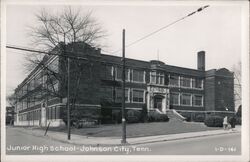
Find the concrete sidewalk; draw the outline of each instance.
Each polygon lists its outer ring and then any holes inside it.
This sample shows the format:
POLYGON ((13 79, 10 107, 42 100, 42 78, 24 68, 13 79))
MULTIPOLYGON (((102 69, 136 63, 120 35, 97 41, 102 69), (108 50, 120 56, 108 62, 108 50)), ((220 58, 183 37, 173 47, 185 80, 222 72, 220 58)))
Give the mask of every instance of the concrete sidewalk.
MULTIPOLYGON (((48 138, 52 140, 56 140, 64 143, 68 143, 76 145, 94 145, 92 146, 101 145, 105 146, 108 145, 121 145, 121 138, 117 137, 93 137, 83 136, 72 134, 71 135, 71 140, 67 140, 67 133, 61 132, 48 131, 47 135, 45 137, 44 134, 44 130, 35 129, 29 128, 16 128, 20 131, 37 136, 44 138, 48 138)), ((168 141, 184 139, 190 138, 201 137, 217 135, 235 133, 240 133, 241 131, 241 126, 236 126, 236 127, 233 131, 231 130, 213 130, 197 132, 193 132, 176 134, 161 135, 155 136, 137 137, 131 138, 127 138, 128 145, 133 145, 149 143, 164 141, 168 141)))

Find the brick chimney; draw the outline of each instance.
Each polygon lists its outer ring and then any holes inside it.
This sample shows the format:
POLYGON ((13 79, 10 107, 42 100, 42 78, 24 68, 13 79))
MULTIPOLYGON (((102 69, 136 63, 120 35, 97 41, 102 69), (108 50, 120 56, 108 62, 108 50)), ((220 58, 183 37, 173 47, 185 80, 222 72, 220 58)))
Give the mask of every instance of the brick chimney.
POLYGON ((205 71, 205 51, 199 51, 197 55, 197 66, 198 70, 205 71))

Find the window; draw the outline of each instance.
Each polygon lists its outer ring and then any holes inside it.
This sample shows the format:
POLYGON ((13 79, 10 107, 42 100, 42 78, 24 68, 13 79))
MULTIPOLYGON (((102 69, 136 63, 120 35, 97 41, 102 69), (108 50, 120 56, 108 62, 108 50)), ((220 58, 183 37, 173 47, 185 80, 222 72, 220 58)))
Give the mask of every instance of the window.
POLYGON ((196 78, 194 80, 193 78, 192 84, 193 89, 194 88, 203 89, 203 79, 196 78))
POLYGON ((101 71, 102 69, 101 73, 101 77, 102 79, 111 80, 113 79, 113 66, 111 65, 107 65, 103 64, 101 67, 101 71))
POLYGON ((181 97, 181 103, 182 105, 191 106, 191 94, 182 94, 181 97))
POLYGON ((136 82, 145 83, 144 71, 142 70, 133 70, 133 73, 132 78, 133 82, 136 82))
MULTIPOLYGON (((122 80, 122 68, 121 67, 117 67, 116 70, 116 80, 122 80)), ((129 69, 125 69, 125 80, 128 81, 129 81, 129 76, 130 72, 129 74, 129 69)))
POLYGON ((164 83, 164 73, 162 72, 156 72, 154 71, 150 73, 150 83, 154 84, 158 84, 163 85, 164 83))
POLYGON ((29 99, 29 107, 31 107, 35 105, 35 99, 32 95, 29 99))
POLYGON ((52 114, 51 112, 52 116, 51 114, 51 119, 56 119, 55 115, 56 117, 55 107, 50 108, 52 109, 52 114))
POLYGON ((156 72, 151 72, 150 77, 150 83, 156 84, 156 72))
POLYGON ((27 92, 27 84, 23 86, 22 89, 22 94, 26 94, 27 92))
POLYGON ((100 94, 102 99, 111 100, 112 102, 113 98, 113 88, 111 87, 101 87, 100 90, 100 94))
MULTIPOLYGON (((121 88, 117 88, 116 91, 116 101, 118 102, 122 102, 122 89, 121 88)), ((129 90, 127 89, 125 89, 125 101, 128 102, 129 102, 129 90)))
POLYGON ((24 98, 22 102, 23 104, 23 108, 21 109, 26 109, 28 107, 27 103, 28 105, 27 97, 25 100, 24 98))
POLYGON ((193 95, 193 105, 196 106, 203 106, 203 96, 201 95, 193 95))
POLYGON ((170 80, 169 81, 171 86, 177 86, 178 88, 179 84, 179 76, 174 75, 170 75, 170 80))
POLYGON ((181 81, 181 85, 182 87, 186 87, 191 88, 191 78, 187 77, 182 77, 181 81))
POLYGON ((137 102, 142 103, 144 102, 144 90, 136 90, 134 89, 132 93, 132 96, 133 102, 137 102))
POLYGON ((58 92, 59 88, 59 83, 60 82, 56 81, 52 84, 53 83, 48 83, 48 90, 53 93, 56 92, 58 92))
POLYGON ((48 65, 49 71, 54 71, 52 72, 58 73, 59 71, 59 58, 58 57, 56 58, 48 65))
POLYGON ((34 90, 35 86, 35 81, 36 80, 32 79, 29 84, 30 88, 29 86, 29 90, 34 90))
POLYGON ((170 96, 170 104, 173 105, 179 105, 180 101, 179 103, 179 93, 171 93, 170 96))

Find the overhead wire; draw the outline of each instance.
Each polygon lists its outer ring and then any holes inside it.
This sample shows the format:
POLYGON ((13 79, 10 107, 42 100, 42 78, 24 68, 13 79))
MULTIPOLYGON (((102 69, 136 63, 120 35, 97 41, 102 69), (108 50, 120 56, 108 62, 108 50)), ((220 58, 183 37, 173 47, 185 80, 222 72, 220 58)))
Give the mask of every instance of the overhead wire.
MULTIPOLYGON (((147 38, 167 28, 173 25, 182 20, 183 20, 188 17, 191 16, 196 13, 201 11, 206 8, 210 6, 208 5, 201 7, 195 11, 192 12, 183 17, 180 18, 172 22, 171 23, 164 26, 144 36, 126 45, 125 44, 125 48, 127 48, 147 38)), ((121 49, 111 52, 111 54, 114 54, 122 50, 123 49, 121 49)))

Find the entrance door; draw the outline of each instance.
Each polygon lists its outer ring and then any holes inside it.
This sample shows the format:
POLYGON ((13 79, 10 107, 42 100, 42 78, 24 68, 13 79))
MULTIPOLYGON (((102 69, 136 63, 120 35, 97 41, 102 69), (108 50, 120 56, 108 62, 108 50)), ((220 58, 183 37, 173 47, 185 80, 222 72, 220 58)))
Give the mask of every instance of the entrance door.
POLYGON ((162 104, 163 96, 158 95, 154 97, 154 108, 156 109, 160 109, 158 110, 162 111, 162 104))

